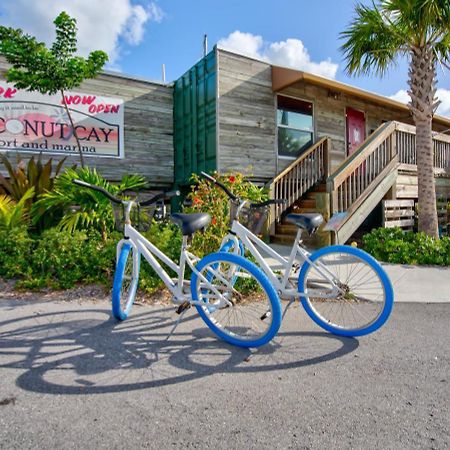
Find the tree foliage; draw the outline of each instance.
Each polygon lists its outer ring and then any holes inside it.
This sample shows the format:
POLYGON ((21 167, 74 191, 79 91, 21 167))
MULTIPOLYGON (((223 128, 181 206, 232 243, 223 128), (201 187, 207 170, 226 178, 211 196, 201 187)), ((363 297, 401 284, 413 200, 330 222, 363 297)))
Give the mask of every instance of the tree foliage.
POLYGON ((65 12, 61 12, 54 21, 56 29, 56 38, 50 49, 44 43, 39 41, 34 37, 24 33, 21 29, 15 29, 8 27, 0 26, 0 52, 12 66, 8 71, 6 77, 8 82, 13 83, 16 88, 39 92, 43 94, 54 94, 60 92, 62 97, 62 102, 67 112, 78 147, 82 168, 84 164, 82 151, 70 111, 65 101, 64 91, 79 86, 85 79, 92 78, 98 75, 108 58, 107 54, 100 50, 91 52, 87 59, 77 55, 76 19, 71 17, 65 12))
POLYGON ((369 6, 357 4, 355 8, 355 16, 347 29, 340 34, 345 43, 341 47, 347 63, 346 68, 349 74, 368 74, 372 71, 381 76, 385 74, 389 68, 396 65, 399 57, 407 57, 409 61, 409 94, 411 99, 409 108, 416 126, 417 140, 417 159, 419 195, 419 230, 433 237, 438 237, 438 231, 433 163, 432 118, 440 102, 435 98, 436 90, 436 67, 438 63, 449 68, 450 58, 450 0, 382 0, 369 6))

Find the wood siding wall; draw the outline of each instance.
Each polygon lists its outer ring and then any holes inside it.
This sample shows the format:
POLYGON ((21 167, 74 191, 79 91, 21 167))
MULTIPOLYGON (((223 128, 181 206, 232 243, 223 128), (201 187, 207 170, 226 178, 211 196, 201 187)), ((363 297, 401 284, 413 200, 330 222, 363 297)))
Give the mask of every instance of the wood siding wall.
MULTIPOLYGON (((173 87, 156 83, 138 80, 119 75, 102 74, 95 79, 88 80, 72 91, 84 93, 123 99, 125 108, 124 115, 124 151, 125 155, 123 159, 111 158, 96 158, 85 155, 85 164, 91 167, 96 167, 102 175, 111 180, 118 180, 125 174, 130 173, 144 175, 149 181, 151 186, 169 186, 173 183, 174 163, 173 138, 173 87)), ((0 79, 5 79, 5 71, 8 66, 4 60, 0 58, 0 79)), ((77 155, 68 157, 66 165, 80 164, 77 155)), ((33 155, 25 152, 20 152, 22 158, 27 159, 33 155)), ((16 152, 8 151, 7 156, 14 159, 16 152)), ((53 160, 59 160, 62 156, 55 155, 53 160)))
POLYGON ((366 124, 366 137, 385 121, 395 120, 406 123, 412 123, 408 114, 392 110, 388 108, 373 104, 370 104, 360 99, 343 94, 339 94, 334 98, 334 94, 324 88, 299 82, 279 93, 280 94, 299 98, 313 102, 314 106, 315 134, 316 140, 326 136, 331 138, 332 142, 331 162, 331 170, 335 169, 343 162, 347 155, 346 142, 346 108, 349 107, 365 112, 366 124))
POLYGON ((250 174, 256 179, 268 180, 276 175, 277 158, 275 141, 276 133, 275 97, 272 91, 271 72, 271 66, 263 62, 253 60, 221 50, 217 50, 218 68, 218 135, 217 162, 218 170, 222 172, 237 170, 250 174))

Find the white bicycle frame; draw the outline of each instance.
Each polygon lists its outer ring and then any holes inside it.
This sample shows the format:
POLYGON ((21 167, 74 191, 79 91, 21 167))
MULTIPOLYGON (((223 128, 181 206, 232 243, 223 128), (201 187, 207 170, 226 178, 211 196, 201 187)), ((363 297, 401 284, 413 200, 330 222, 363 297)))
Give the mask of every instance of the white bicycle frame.
MULTIPOLYGON (((222 294, 203 275, 196 270, 195 265, 200 259, 188 251, 188 236, 183 236, 182 246, 180 256, 180 262, 177 264, 148 240, 131 225, 130 216, 130 212, 134 203, 133 201, 123 202, 125 209, 125 215, 124 238, 118 242, 116 252, 116 260, 118 260, 123 243, 128 243, 136 250, 133 254, 135 259, 133 266, 133 277, 137 277, 140 269, 139 260, 141 254, 159 276, 173 296, 172 301, 176 304, 181 304, 187 301, 192 305, 204 305, 204 301, 195 301, 191 299, 190 288, 188 293, 183 289, 185 284, 185 271, 186 263, 198 276, 202 284, 213 292, 220 300, 221 305, 231 305, 230 301, 222 294), (161 265, 159 261, 165 264, 176 273, 176 277, 175 282, 161 265)), ((221 276, 222 281, 227 282, 221 276)))
MULTIPOLYGON (((327 298, 331 298, 335 297, 337 293, 342 291, 337 284, 338 282, 323 264, 311 261, 309 257, 312 254, 300 245, 301 239, 302 229, 298 230, 293 247, 288 258, 283 257, 264 242, 248 229, 241 224, 238 220, 234 219, 232 223, 231 232, 223 238, 221 246, 231 240, 233 243, 234 253, 239 254, 240 249, 239 240, 255 259, 279 294, 280 298, 287 299, 295 299, 299 297, 308 297, 305 293, 299 292, 298 288, 292 286, 290 281, 296 272, 299 272, 301 265, 296 267, 296 261, 298 254, 302 258, 303 262, 308 262, 329 282, 333 290, 326 294, 321 290, 321 296, 327 298), (258 249, 260 249, 280 263, 283 272, 281 276, 277 276, 258 249)), ((242 201, 239 206, 238 211, 248 202, 242 201)))

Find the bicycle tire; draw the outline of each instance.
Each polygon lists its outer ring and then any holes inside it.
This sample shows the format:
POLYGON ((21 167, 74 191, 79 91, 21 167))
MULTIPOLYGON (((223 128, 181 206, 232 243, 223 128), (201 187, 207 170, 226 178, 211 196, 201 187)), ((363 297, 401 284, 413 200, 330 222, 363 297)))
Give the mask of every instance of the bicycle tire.
POLYGON ((193 301, 203 301, 201 305, 195 305, 199 314, 210 329, 220 338, 233 345, 246 348, 262 346, 270 341, 278 332, 281 322, 281 306, 277 293, 265 274, 255 265, 241 256, 223 252, 217 252, 206 256, 197 265, 191 279, 191 293, 193 301), (225 297, 231 304, 224 304, 225 297))
POLYGON ((140 256, 137 249, 129 243, 124 243, 121 248, 117 262, 113 285, 112 298, 112 314, 117 320, 122 321, 128 317, 135 299, 139 277, 140 256))
POLYGON ((304 294, 301 298, 301 302, 306 312, 317 325, 334 334, 344 336, 363 336, 378 330, 388 319, 392 311, 394 298, 392 285, 386 273, 379 263, 372 256, 357 248, 341 245, 333 245, 321 249, 313 253, 310 257, 311 262, 316 264, 323 264, 334 277, 339 280, 340 288, 340 293, 333 293, 332 284, 311 263, 306 261, 301 268, 299 276, 298 287, 299 293, 304 294))

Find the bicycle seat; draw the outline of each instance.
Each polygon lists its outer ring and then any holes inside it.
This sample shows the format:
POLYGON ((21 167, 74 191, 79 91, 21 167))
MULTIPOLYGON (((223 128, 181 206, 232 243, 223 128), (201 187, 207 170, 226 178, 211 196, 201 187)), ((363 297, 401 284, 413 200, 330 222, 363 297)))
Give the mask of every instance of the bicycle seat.
POLYGON ((323 223, 323 216, 318 213, 314 213, 298 214, 292 213, 285 216, 285 221, 293 224, 300 228, 307 230, 310 235, 323 223))
POLYGON ((210 222, 211 218, 209 214, 205 213, 193 213, 187 214, 179 213, 175 213, 170 216, 172 221, 178 226, 180 227, 183 235, 188 236, 199 230, 206 228, 210 222))

